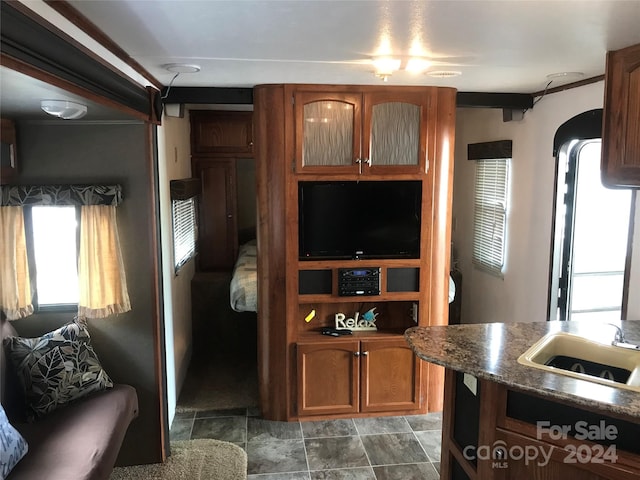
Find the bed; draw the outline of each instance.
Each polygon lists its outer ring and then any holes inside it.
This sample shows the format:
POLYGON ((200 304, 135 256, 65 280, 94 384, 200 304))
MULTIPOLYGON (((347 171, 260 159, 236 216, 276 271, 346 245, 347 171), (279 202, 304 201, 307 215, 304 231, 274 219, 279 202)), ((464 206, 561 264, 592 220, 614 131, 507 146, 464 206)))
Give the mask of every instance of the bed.
POLYGON ((230 288, 230 303, 233 310, 237 312, 257 312, 257 253, 256 240, 254 239, 240 246, 237 260, 234 267, 230 288))

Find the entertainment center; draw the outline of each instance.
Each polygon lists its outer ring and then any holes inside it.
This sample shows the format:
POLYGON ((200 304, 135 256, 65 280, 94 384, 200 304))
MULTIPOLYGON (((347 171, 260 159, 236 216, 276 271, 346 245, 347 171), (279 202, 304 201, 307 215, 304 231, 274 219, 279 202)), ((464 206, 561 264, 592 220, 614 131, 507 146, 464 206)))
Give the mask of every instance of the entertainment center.
POLYGON ((258 207, 258 358, 260 401, 263 418, 274 420, 303 420, 397 414, 414 414, 442 410, 444 375, 442 368, 422 362, 411 351, 402 334, 408 327, 446 324, 448 320, 449 257, 456 90, 451 88, 336 85, 262 85, 254 88, 254 120, 258 207), (352 334, 342 334, 346 326, 352 327, 352 334))

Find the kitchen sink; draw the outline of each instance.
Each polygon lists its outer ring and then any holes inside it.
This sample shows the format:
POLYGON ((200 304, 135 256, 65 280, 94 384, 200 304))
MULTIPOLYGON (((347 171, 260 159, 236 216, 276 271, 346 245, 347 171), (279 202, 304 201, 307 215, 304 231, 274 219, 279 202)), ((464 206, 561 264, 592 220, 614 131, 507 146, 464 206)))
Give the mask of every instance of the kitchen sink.
POLYGON ((636 391, 640 392, 640 351, 603 343, 572 334, 561 332, 546 335, 532 346, 518 358, 518 363, 551 372, 602 384, 636 391))

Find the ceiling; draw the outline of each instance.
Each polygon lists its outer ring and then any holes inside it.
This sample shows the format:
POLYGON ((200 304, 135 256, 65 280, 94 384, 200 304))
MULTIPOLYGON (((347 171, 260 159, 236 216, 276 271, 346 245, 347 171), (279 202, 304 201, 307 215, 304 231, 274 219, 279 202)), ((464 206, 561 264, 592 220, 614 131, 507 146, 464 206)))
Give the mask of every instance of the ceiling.
MULTIPOLYGON (((382 81, 373 74, 372 57, 381 54, 404 57, 419 55, 431 61, 430 70, 459 71, 461 76, 443 79, 399 70, 388 79, 389 85, 443 85, 469 92, 531 93, 542 91, 549 82, 547 75, 563 72, 582 72, 585 79, 604 74, 606 52, 640 43, 640 1, 636 0, 500 0, 357 1, 315 0, 237 0, 233 1, 191 0, 69 0, 70 4, 94 23, 161 82, 168 86, 174 74, 162 68, 167 63, 184 63, 201 65, 200 73, 178 75, 173 86, 249 87, 265 83, 307 83, 376 84, 382 81)), ((551 87, 581 79, 574 76, 554 79, 551 87)))
MULTIPOLYGON (((203 87, 248 87, 268 83, 379 84, 383 81, 374 75, 371 60, 376 55, 392 55, 405 60, 411 55, 418 55, 431 61, 430 71, 440 70, 461 72, 458 77, 442 78, 400 70, 387 79, 388 85, 428 85, 451 86, 463 92, 532 93, 574 81, 604 74, 606 52, 640 43, 640 0, 501 0, 431 0, 418 2, 394 0, 353 1, 341 0, 240 0, 228 1, 206 0, 69 0, 70 4, 91 21, 164 85, 203 87), (202 69, 199 73, 174 75, 163 67, 170 63, 198 64, 202 69), (562 72, 582 72, 582 77, 570 75, 551 80, 546 76, 562 72)), ((125 114, 85 100, 53 86, 3 67, 0 71, 0 105, 3 117, 62 122, 46 115, 40 108, 40 100, 47 98, 74 100, 89 104, 89 112, 82 121, 128 120, 125 114)))

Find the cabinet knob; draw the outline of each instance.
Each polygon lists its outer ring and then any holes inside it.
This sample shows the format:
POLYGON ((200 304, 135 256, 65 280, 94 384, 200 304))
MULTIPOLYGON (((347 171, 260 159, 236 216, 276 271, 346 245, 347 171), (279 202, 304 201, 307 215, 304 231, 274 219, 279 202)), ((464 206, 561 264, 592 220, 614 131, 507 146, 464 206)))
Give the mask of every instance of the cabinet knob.
POLYGON ((368 351, 365 351, 363 352, 362 353, 363 356, 368 356, 369 351, 368 353, 368 351))
POLYGON ((251 142, 247 143, 249 144, 247 145, 252 147, 254 144, 252 140, 251 142))
POLYGON ((354 356, 358 357, 360 356, 360 352, 358 351, 356 352, 354 352, 354 356))

